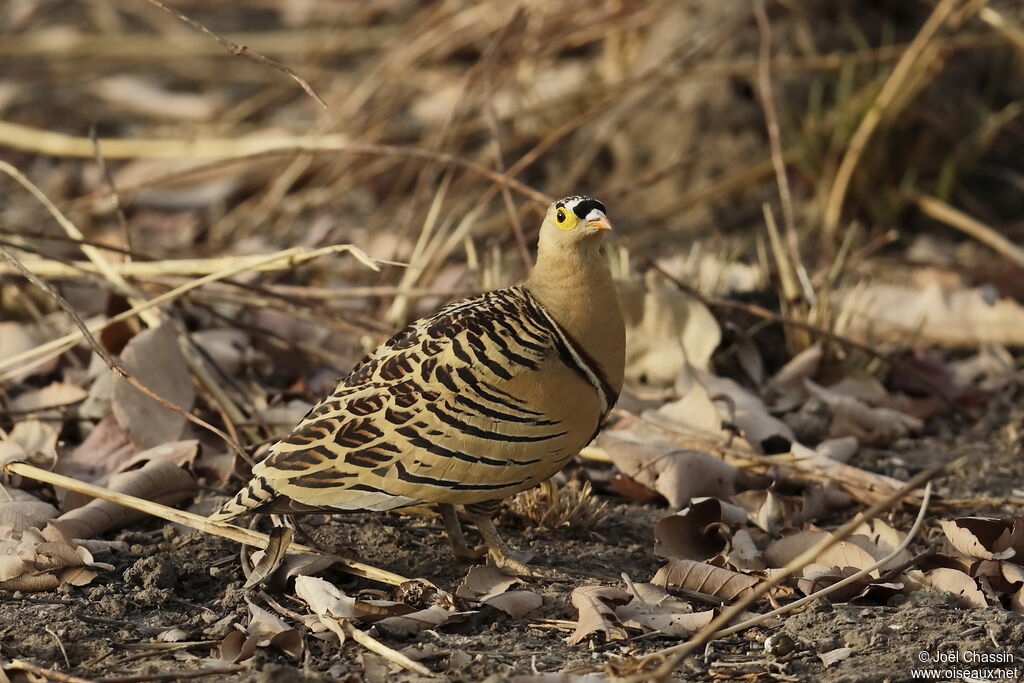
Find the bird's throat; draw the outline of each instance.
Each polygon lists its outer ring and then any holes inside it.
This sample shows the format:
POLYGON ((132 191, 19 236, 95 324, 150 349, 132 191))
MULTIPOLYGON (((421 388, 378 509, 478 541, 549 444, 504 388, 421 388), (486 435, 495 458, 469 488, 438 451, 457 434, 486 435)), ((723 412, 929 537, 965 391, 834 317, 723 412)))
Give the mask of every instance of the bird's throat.
POLYGON ((607 263, 597 248, 577 250, 554 250, 541 248, 538 254, 538 261, 524 285, 562 328, 587 355, 599 364, 601 373, 617 394, 621 390, 623 378, 625 345, 624 325, 613 280, 607 263))

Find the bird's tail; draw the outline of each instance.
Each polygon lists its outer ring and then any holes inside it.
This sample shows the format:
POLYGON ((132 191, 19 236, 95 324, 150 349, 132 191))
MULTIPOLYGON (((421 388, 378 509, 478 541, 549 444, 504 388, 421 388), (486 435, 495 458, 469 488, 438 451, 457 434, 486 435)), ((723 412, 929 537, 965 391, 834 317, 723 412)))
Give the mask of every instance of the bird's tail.
POLYGON ((208 519, 215 522, 227 521, 254 511, 276 498, 276 493, 269 485, 266 479, 261 476, 256 476, 233 497, 222 505, 220 509, 211 515, 208 519))

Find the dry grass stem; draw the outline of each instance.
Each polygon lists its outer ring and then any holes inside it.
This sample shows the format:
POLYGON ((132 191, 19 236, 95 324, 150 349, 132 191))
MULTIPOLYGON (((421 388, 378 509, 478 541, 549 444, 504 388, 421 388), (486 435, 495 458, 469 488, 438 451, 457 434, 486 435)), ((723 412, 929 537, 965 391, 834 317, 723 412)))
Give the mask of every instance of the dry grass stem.
MULTIPOLYGON (((121 321, 129 319, 143 311, 177 299, 188 292, 209 283, 228 278, 238 273, 258 268, 262 265, 280 261, 294 266, 328 254, 349 253, 362 263, 373 270, 379 269, 376 263, 357 248, 351 245, 338 245, 312 250, 296 247, 252 260, 246 257, 241 257, 241 263, 236 257, 233 264, 221 270, 189 282, 99 323, 86 327, 92 334, 96 334, 104 329, 121 321)), ((5 379, 19 369, 22 363, 27 361, 40 362, 41 354, 59 355, 67 345, 77 343, 83 339, 83 333, 79 330, 40 345, 35 348, 0 361, 0 380, 5 379)))
MULTIPOLYGON (((201 516, 84 482, 21 462, 12 462, 4 465, 4 471, 118 504, 128 508, 200 531, 266 550, 271 540, 268 535, 226 523, 214 523, 201 516)), ((396 586, 410 579, 366 564, 327 554, 308 546, 292 543, 287 548, 287 554, 310 553, 331 557, 346 573, 396 586)))
POLYGON ((284 73, 294 80, 300 87, 324 109, 328 108, 327 104, 315 91, 308 82, 297 74, 291 69, 279 63, 253 51, 243 45, 227 40, 209 29, 204 25, 174 9, 168 7, 159 0, 147 0, 152 4, 156 6, 197 30, 213 38, 232 54, 245 57, 261 64, 269 66, 284 73))
POLYGON ((922 193, 912 193, 912 198, 922 212, 932 218, 958 230, 970 236, 991 248, 1024 270, 1024 250, 994 229, 963 212, 936 198, 922 193))
POLYGON ((389 647, 352 625, 348 619, 333 619, 329 617, 322 617, 321 622, 337 635, 343 643, 347 636, 367 649, 398 665, 407 670, 426 676, 431 675, 431 671, 421 664, 414 661, 405 655, 389 647))
POLYGON ((936 51, 926 51, 942 27, 958 8, 965 4, 965 0, 941 0, 897 63, 872 106, 864 116, 850 140, 833 182, 825 205, 823 231, 827 243, 833 243, 838 228, 844 201, 854 172, 873 134, 886 117, 894 113, 893 106, 897 99, 906 96, 904 90, 908 82, 914 80, 915 75, 929 70, 931 59, 936 57, 936 51))

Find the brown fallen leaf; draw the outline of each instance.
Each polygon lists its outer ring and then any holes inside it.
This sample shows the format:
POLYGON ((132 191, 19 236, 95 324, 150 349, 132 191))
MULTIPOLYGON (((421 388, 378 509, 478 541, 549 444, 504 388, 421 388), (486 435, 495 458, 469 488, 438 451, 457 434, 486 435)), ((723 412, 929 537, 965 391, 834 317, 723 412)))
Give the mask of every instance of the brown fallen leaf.
POLYGON ((219 370, 229 377, 237 376, 245 361, 247 354, 251 352, 252 346, 249 333, 237 328, 221 327, 223 328, 209 328, 193 332, 189 335, 193 343, 202 350, 209 357, 219 370))
POLYGON ((712 399, 711 394, 703 382, 698 380, 694 373, 686 377, 680 390, 682 398, 662 404, 655 409, 642 410, 641 415, 644 419, 666 428, 707 437, 715 441, 722 441, 732 436, 723 421, 731 415, 723 413, 712 399))
POLYGON ((873 283, 867 287, 848 290, 836 306, 845 312, 834 332, 873 344, 889 340, 903 343, 912 338, 919 344, 941 347, 975 347, 985 344, 1024 346, 1024 307, 1009 298, 999 298, 991 303, 985 290, 980 288, 945 290, 936 282, 919 287, 881 283, 873 283))
MULTIPOLYGON (((130 340, 121 355, 124 364, 129 373, 156 395, 186 411, 191 409, 195 394, 189 369, 179 346, 177 335, 170 324, 164 324, 159 327, 145 330, 130 340)), ((185 417, 162 406, 140 392, 122 377, 115 377, 113 386, 112 409, 118 421, 128 431, 133 443, 140 448, 149 448, 180 438, 186 422, 185 417)))
POLYGON ((541 596, 531 591, 518 590, 509 591, 482 599, 481 604, 496 608, 515 618, 521 618, 530 612, 542 606, 543 600, 541 596))
POLYGON ((673 560, 656 572, 651 582, 666 588, 672 586, 682 589, 719 597, 727 602, 731 602, 747 592, 760 583, 760 579, 728 569, 690 560, 673 560))
POLYGON ((70 405, 84 400, 89 393, 77 385, 64 382, 53 382, 45 387, 27 391, 16 397, 10 404, 11 410, 15 412, 31 412, 35 413, 34 417, 41 419, 58 419, 62 416, 60 410, 44 410, 49 407, 70 405))
POLYGON ((783 527, 793 526, 792 521, 799 510, 800 501, 791 496, 784 496, 771 489, 756 489, 744 491, 732 496, 732 500, 747 511, 749 521, 770 535, 776 536, 783 527))
POLYGON ((952 520, 943 520, 939 522, 945 535, 955 549, 967 556, 989 560, 1002 560, 1012 558, 1017 562, 1024 564, 1024 517, 1017 517, 1006 519, 983 517, 963 517, 952 520))
POLYGON ((815 343, 798 353, 789 361, 765 384, 764 391, 765 402, 774 412, 787 412, 798 407, 806 400, 808 393, 804 380, 816 376, 824 354, 820 343, 815 343))
MULTIPOLYGON (((2 321, 0 325, 0 358, 13 358, 38 347, 44 343, 50 335, 42 333, 36 326, 14 321, 2 321)), ((21 364, 22 370, 11 370, 8 379, 18 382, 33 376, 47 374, 53 371, 57 366, 60 359, 55 357, 41 364, 34 364, 31 357, 21 364)), ((48 320, 46 327, 51 328, 48 320)))
POLYGON ((716 405, 722 405, 720 397, 726 400, 726 416, 729 422, 737 427, 744 438, 757 452, 769 454, 787 453, 796 439, 791 427, 771 414, 762 399, 739 385, 735 380, 720 377, 707 373, 700 373, 699 378, 709 395, 716 401, 716 405))
POLYGON ((747 514, 744 509, 716 498, 692 499, 689 506, 676 514, 664 517, 654 526, 655 552, 660 556, 673 559, 705 560, 725 550, 729 542, 730 528, 747 523, 747 514))
MULTIPOLYGON (((863 546, 872 543, 865 537, 860 537, 864 540, 859 544, 852 541, 848 539, 840 541, 819 555, 815 562, 826 567, 852 567, 859 570, 871 566, 877 559, 885 555, 876 549, 874 554, 867 552, 863 546)), ((763 554, 770 567, 783 567, 800 554, 819 543, 828 536, 828 532, 805 530, 779 538, 768 545, 763 554)), ((880 574, 876 568, 870 575, 877 578, 880 574)))
POLYGON ((920 431, 923 427, 923 420, 886 407, 873 407, 856 397, 842 394, 837 391, 820 386, 810 380, 806 380, 809 391, 815 396, 827 404, 832 413, 832 420, 829 427, 830 437, 854 436, 862 444, 879 446, 890 444, 899 439, 920 431))
POLYGON ((247 599, 246 600, 250 614, 250 621, 246 629, 249 636, 255 640, 258 647, 273 647, 286 654, 296 659, 300 657, 304 651, 304 642, 298 630, 284 622, 281 618, 247 599))
MULTIPOLYGON (((860 577, 830 593, 826 599, 831 602, 847 602, 857 598, 868 597, 883 602, 903 589, 903 585, 899 583, 878 583, 869 575, 860 577)), ((857 573, 857 569, 853 567, 839 567, 813 563, 804 567, 796 581, 797 588, 807 596, 838 582, 844 580, 857 573)))
POLYGON ((63 583, 81 586, 89 584, 97 575, 95 569, 114 569, 111 565, 96 563, 88 550, 72 541, 54 525, 48 524, 40 530, 29 528, 20 533, 10 532, 0 542, 0 590, 42 591, 51 590, 63 583))
POLYGON ((295 594, 311 608, 315 614, 332 618, 356 620, 363 619, 371 620, 383 617, 398 616, 415 612, 414 608, 402 603, 383 600, 363 600, 350 597, 331 583, 319 577, 300 575, 295 578, 295 594))
POLYGON ((695 632, 711 621, 715 613, 713 609, 694 613, 689 603, 671 595, 662 587, 652 583, 631 584, 630 588, 633 598, 629 603, 616 607, 614 611, 620 622, 626 627, 637 628, 647 631, 658 631, 667 635, 684 636, 695 632))
POLYGON ((729 564, 741 570, 750 571, 762 571, 766 568, 767 564, 756 545, 750 533, 745 529, 737 529, 731 540, 731 549, 728 555, 729 564))
POLYGON ((617 588, 605 586, 581 586, 574 589, 571 595, 571 601, 578 611, 578 620, 576 630, 564 640, 574 646, 593 633, 603 633, 607 640, 625 640, 628 635, 623 625, 619 622, 614 610, 615 606, 627 604, 632 597, 627 591, 617 588))
MULTIPOLYGON (((197 484, 189 473, 167 461, 151 460, 139 469, 113 475, 106 488, 148 500, 170 505, 192 497, 197 489, 197 484)), ((91 538, 111 529, 119 528, 145 516, 142 512, 135 511, 105 500, 93 499, 83 506, 66 512, 53 522, 67 535, 74 538, 91 538)))
POLYGON ((618 281, 617 289, 626 327, 626 379, 653 386, 671 386, 687 365, 706 370, 712 353, 720 342, 721 332, 718 323, 706 306, 694 297, 676 288, 669 288, 652 274, 644 281, 618 281))
POLYGON ((8 490, 0 484, 0 538, 2 538, 2 530, 6 529, 11 532, 21 532, 29 528, 42 528, 50 520, 56 517, 58 513, 55 507, 34 497, 28 492, 18 489, 8 490))
POLYGON ((387 617, 374 623, 375 627, 384 631, 399 635, 410 635, 426 630, 436 628, 447 623, 456 617, 464 616, 464 612, 453 612, 439 605, 433 605, 427 608, 401 615, 387 617))
POLYGON ((735 493, 739 470, 716 456, 700 451, 680 449, 663 442, 646 442, 631 438, 629 432, 623 431, 603 432, 598 436, 598 444, 608 452, 613 462, 624 474, 664 496, 672 508, 678 509, 687 505, 691 498, 699 496, 713 496, 725 498, 735 493))
MULTIPOLYGON (((859 536, 866 537, 885 557, 895 550, 904 540, 905 534, 895 529, 884 520, 877 518, 867 523, 861 524, 850 538, 853 542, 859 536)), ((879 568, 884 572, 904 564, 912 558, 911 553, 905 549, 895 558, 879 568)))
POLYGON ((957 596, 960 603, 965 607, 978 608, 984 608, 988 606, 983 592, 979 589, 975 580, 965 573, 958 570, 947 568, 937 568, 923 573, 923 584, 936 590, 953 594, 957 596))
POLYGON ((517 578, 503 573, 493 566, 489 565, 476 565, 470 568, 467 575, 457 589, 455 594, 460 597, 476 601, 482 601, 505 592, 509 587, 521 581, 517 578))
POLYGON ((4 436, 0 436, 0 467, 9 462, 20 461, 44 468, 49 469, 57 459, 57 453, 56 448, 59 432, 53 425, 37 420, 25 420, 15 424, 13 428, 4 436))
POLYGON ((286 556, 287 550, 294 536, 294 529, 283 526, 274 526, 270 533, 266 549, 257 550, 250 558, 254 565, 243 587, 249 589, 265 581, 279 568, 286 556))
MULTIPOLYGON (((78 447, 73 450, 58 463, 57 472, 91 483, 101 482, 118 469, 134 452, 128 433, 120 424, 114 415, 107 415, 95 426, 78 447)), ((82 503, 71 503, 71 508, 82 503)))

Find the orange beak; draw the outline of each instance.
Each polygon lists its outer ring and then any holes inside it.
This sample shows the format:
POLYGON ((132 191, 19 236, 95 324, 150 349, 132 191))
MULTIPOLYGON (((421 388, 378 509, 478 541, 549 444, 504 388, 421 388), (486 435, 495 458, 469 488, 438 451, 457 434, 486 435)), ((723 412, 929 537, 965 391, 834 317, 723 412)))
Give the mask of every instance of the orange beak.
POLYGON ((588 220, 586 223, 587 227, 596 230, 611 230, 612 226, 609 220, 606 216, 602 215, 600 217, 588 220))

